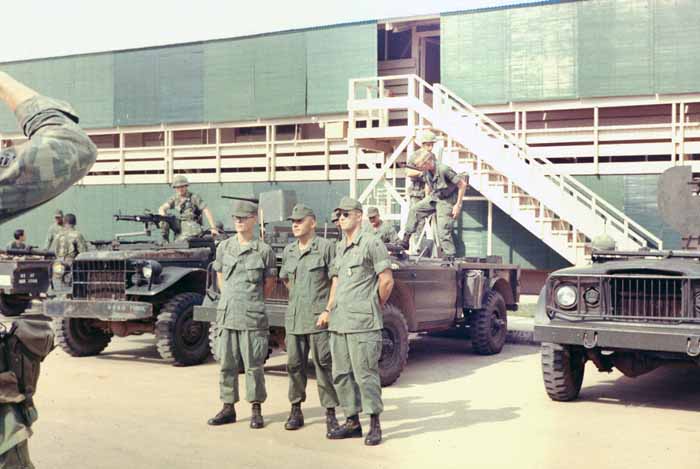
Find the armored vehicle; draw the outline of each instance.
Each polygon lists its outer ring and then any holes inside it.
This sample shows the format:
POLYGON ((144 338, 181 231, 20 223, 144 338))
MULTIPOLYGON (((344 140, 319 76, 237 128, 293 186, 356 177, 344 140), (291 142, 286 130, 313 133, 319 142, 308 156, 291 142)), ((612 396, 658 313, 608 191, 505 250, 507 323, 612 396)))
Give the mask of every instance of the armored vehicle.
POLYGON ((54 318, 57 341, 63 350, 76 357, 100 354, 107 346, 114 335, 121 337, 147 333, 155 334, 157 349, 163 359, 181 365, 191 365, 203 362, 209 356, 208 335, 208 323, 194 322, 192 316, 193 306, 201 304, 205 291, 207 268, 215 256, 215 240, 208 236, 173 242, 124 240, 125 236, 148 235, 166 217, 147 213, 143 215, 116 215, 115 219, 145 223, 146 231, 119 235, 112 243, 99 243, 102 249, 80 253, 72 263, 61 265, 62 281, 55 281, 50 293, 53 297, 44 303, 45 315, 54 318))
POLYGON ((54 256, 52 252, 32 249, 25 250, 6 250, 0 251, 0 314, 9 317, 19 316, 31 307, 32 300, 44 298, 46 293, 49 288, 52 260, 54 256))
POLYGON ((662 216, 667 223, 682 234, 684 248, 677 251, 666 250, 629 252, 610 250, 592 251, 592 265, 562 269, 551 274, 541 292, 536 316, 535 339, 542 342, 541 359, 545 388, 550 398, 557 401, 569 401, 578 398, 581 389, 586 361, 592 361, 600 372, 610 372, 615 367, 628 377, 643 375, 661 365, 676 362, 700 363, 700 251, 698 242, 700 233, 700 200, 697 196, 699 183, 693 179, 690 167, 679 166, 666 170, 659 179, 658 202, 662 216))
MULTIPOLYGON (((384 327, 382 331, 383 343, 380 361, 380 375, 382 386, 390 385, 398 379, 407 361, 409 346, 409 333, 446 331, 455 329, 469 330, 474 350, 480 354, 495 354, 500 352, 505 342, 507 330, 507 310, 516 310, 519 297, 519 266, 502 264, 500 257, 478 258, 461 258, 451 262, 416 256, 407 256, 402 249, 390 246, 395 284, 392 294, 383 311, 384 327)), ((284 318, 287 306, 287 291, 280 280, 272 299, 265 301, 271 329, 271 347, 284 347, 284 318)), ((216 318, 216 303, 218 299, 218 292, 214 285, 209 285, 203 307, 195 307, 195 319, 213 323, 216 318)), ((216 352, 216 334, 212 326, 211 343, 212 352, 216 352)))

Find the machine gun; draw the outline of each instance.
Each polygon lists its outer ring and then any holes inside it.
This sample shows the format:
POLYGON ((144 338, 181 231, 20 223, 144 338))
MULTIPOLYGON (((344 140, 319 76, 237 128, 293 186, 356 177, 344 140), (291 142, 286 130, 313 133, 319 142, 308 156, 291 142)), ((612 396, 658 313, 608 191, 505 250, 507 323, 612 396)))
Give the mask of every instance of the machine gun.
POLYGON ((144 214, 138 215, 129 215, 115 214, 113 218, 117 221, 127 221, 143 223, 144 225, 144 230, 139 232, 135 232, 118 234, 114 237, 118 240, 122 238, 140 236, 144 235, 149 236, 154 229, 157 229, 161 222, 165 222, 172 226, 176 223, 177 217, 173 215, 167 215, 153 214, 148 211, 144 211, 144 214))
POLYGON ((0 256, 18 257, 23 256, 31 256, 40 257, 48 259, 52 259, 55 258, 55 254, 53 251, 38 249, 34 246, 30 246, 24 249, 0 249, 0 256))

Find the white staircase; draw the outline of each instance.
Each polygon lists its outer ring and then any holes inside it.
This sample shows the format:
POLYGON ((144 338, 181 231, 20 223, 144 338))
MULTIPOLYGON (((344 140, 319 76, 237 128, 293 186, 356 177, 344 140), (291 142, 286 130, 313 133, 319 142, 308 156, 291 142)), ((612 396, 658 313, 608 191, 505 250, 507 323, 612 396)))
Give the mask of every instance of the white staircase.
MULTIPOLYGON (((395 164, 412 141, 420 129, 430 128, 444 136, 446 144, 443 160, 457 170, 468 174, 470 185, 532 233, 573 264, 585 263, 590 253, 590 240, 605 232, 615 240, 619 249, 635 250, 641 247, 662 248, 661 240, 571 176, 558 173, 556 166, 546 159, 530 157, 529 148, 495 122, 441 85, 430 85, 414 75, 351 80, 348 106, 350 119, 349 144, 358 147, 369 144, 374 140, 393 138, 404 139, 382 166, 376 168, 375 177, 360 199, 371 197, 376 188, 390 185, 391 177, 396 177, 395 164), (366 89, 396 89, 396 82, 406 81, 406 95, 386 97, 379 93, 368 98, 366 89), (388 117, 375 121, 371 116, 377 115, 378 110, 388 117), (392 125, 392 112, 396 117, 397 125, 392 125)), ((402 200, 402 213, 408 205, 402 200)))

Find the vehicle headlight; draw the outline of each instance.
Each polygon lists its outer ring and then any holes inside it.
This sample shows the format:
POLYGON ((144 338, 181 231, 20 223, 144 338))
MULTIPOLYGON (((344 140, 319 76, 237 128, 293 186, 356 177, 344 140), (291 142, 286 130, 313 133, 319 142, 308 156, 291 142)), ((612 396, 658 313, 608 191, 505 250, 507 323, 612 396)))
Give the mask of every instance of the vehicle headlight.
POLYGON ((557 304, 561 307, 565 309, 569 309, 573 307, 577 302, 577 298, 578 294, 577 290, 574 286, 570 285, 563 285, 558 287, 555 291, 555 300, 557 304))
POLYGON ((162 267, 159 262, 153 261, 145 261, 141 268, 141 273, 143 276, 143 278, 150 282, 157 282, 162 271, 162 267))
POLYGON ((152 265, 148 264, 142 268, 142 274, 145 279, 151 279, 153 273, 153 269, 152 265))
POLYGON ((55 261, 52 266, 53 273, 57 275, 62 275, 65 271, 65 267, 63 263, 59 261, 55 261))

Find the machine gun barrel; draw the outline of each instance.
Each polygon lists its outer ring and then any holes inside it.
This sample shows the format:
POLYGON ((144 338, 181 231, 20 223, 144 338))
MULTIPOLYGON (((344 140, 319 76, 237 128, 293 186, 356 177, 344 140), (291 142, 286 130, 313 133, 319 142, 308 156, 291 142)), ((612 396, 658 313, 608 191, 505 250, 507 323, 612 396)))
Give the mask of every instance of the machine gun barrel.
POLYGON ((25 249, 4 249, 0 250, 0 255, 4 255, 16 257, 21 256, 34 256, 43 257, 48 259, 52 259, 56 257, 54 252, 52 251, 41 249, 36 249, 33 247, 29 247, 25 249))
POLYGON ((177 218, 173 215, 165 215, 145 213, 146 214, 132 215, 115 214, 113 218, 117 221, 125 221, 138 222, 146 224, 154 224, 156 225, 164 221, 173 224, 177 218))

